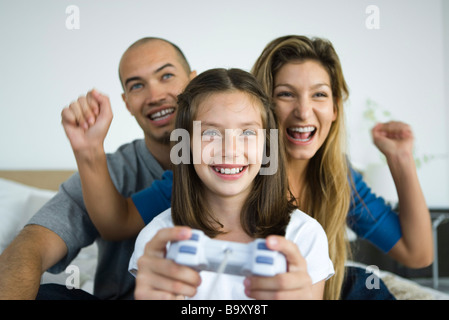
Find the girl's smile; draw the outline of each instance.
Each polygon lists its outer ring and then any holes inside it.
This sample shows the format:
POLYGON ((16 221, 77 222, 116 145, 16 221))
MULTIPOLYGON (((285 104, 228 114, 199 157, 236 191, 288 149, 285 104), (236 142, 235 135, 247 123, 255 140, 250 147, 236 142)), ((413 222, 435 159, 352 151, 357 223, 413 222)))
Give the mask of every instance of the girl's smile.
POLYGON ((209 167, 214 171, 214 173, 222 179, 229 180, 234 180, 238 179, 243 176, 244 172, 248 167, 249 166, 244 165, 240 166, 232 165, 214 165, 209 167))

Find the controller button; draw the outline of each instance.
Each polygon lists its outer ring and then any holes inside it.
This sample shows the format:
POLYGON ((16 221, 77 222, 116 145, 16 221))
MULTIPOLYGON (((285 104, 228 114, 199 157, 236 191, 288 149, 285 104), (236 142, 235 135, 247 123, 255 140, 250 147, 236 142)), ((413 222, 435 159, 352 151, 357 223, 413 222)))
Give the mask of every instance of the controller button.
POLYGON ((256 263, 267 264, 272 264, 270 265, 274 264, 274 259, 272 257, 264 256, 257 256, 256 259, 256 263))
POLYGON ((195 254, 196 254, 197 250, 197 248, 193 246, 183 245, 184 246, 180 246, 179 251, 180 253, 195 254))
POLYGON ((192 233, 192 234, 189 240, 196 241, 200 240, 199 239, 199 235, 195 233, 192 233))
POLYGON ((259 242, 257 245, 257 249, 260 250, 267 250, 271 251, 266 245, 265 241, 263 242, 259 242))

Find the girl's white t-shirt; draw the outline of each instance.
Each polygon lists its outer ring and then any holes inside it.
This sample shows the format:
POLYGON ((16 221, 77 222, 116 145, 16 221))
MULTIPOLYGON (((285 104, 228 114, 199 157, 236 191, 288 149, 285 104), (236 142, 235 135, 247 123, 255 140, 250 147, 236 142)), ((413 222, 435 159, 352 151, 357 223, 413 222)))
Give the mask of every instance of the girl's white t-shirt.
MULTIPOLYGON (((313 283, 329 279, 334 273, 333 264, 329 257, 328 244, 327 237, 321 225, 313 218, 299 210, 294 210, 286 230, 285 238, 295 243, 298 247, 300 252, 305 259, 307 264, 307 269, 313 283)), ((198 287, 197 294, 190 299, 204 300, 208 299, 217 300, 241 300, 250 299, 245 295, 243 282, 246 277, 224 274, 220 274, 218 280, 216 272, 202 271, 200 273, 202 280, 201 285, 198 287), (210 290, 213 284, 215 289, 210 290)), ((137 272, 137 261, 143 254, 146 243, 149 242, 160 229, 174 227, 171 217, 171 207, 153 219, 139 234, 136 240, 135 248, 129 263, 129 271, 135 276, 137 272)))

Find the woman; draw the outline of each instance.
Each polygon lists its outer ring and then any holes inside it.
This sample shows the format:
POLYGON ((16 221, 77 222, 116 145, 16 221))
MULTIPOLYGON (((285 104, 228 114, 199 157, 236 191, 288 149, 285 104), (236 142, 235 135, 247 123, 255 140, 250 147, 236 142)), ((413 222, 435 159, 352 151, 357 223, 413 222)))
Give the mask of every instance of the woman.
POLYGON ((432 262, 432 245, 430 215, 419 183, 412 153, 413 137, 411 130, 406 124, 398 122, 377 125, 372 131, 374 143, 385 156, 397 188, 400 209, 399 216, 380 198, 373 195, 362 179, 361 175, 353 170, 347 158, 345 147, 344 103, 349 93, 338 56, 330 42, 322 39, 292 35, 278 38, 268 44, 253 67, 252 72, 262 84, 267 93, 273 97, 281 129, 284 133, 287 152, 289 185, 298 206, 301 210, 310 214, 321 223, 328 236, 330 254, 336 273, 326 284, 325 299, 339 299, 344 278, 344 264, 348 255, 348 243, 345 236, 347 223, 361 237, 366 238, 400 262, 410 267, 424 267, 432 262))

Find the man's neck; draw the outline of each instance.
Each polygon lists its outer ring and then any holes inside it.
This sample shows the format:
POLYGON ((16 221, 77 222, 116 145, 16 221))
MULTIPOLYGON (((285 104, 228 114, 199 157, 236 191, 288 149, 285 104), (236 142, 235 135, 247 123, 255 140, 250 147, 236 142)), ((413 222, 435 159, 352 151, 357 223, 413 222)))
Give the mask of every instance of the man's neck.
POLYGON ((147 148, 153 156, 158 162, 164 170, 166 170, 170 169, 171 165, 170 154, 170 144, 162 143, 157 141, 151 140, 147 137, 145 137, 145 143, 147 148))

